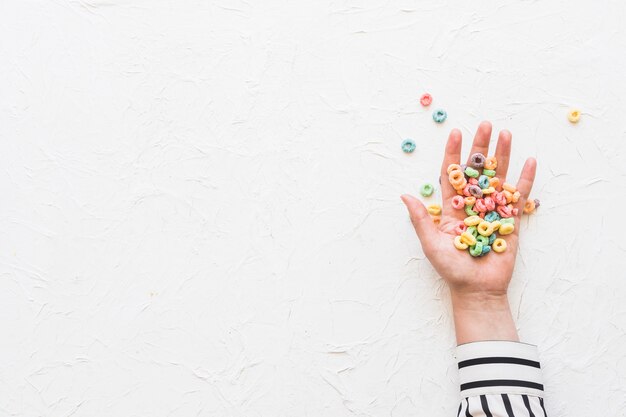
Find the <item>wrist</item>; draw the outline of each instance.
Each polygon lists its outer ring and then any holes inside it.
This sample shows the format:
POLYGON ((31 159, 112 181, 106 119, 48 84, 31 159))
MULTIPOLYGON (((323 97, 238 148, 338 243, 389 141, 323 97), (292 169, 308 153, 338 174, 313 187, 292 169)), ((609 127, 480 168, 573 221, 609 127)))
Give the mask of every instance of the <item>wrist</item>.
POLYGON ((457 344, 460 344, 484 340, 499 340, 520 341, 517 332, 506 293, 460 293, 453 290, 451 294, 457 344))

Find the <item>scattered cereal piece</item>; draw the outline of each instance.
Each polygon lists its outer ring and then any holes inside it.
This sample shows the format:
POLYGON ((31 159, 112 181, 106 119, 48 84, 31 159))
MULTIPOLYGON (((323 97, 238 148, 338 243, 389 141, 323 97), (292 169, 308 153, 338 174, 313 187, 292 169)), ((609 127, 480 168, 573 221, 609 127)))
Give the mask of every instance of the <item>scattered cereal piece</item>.
POLYGON ((441 109, 438 109, 434 111, 432 116, 434 121, 437 123, 442 123, 446 120, 447 116, 447 112, 445 110, 441 109))
POLYGON ((421 105, 425 107, 429 106, 432 102, 432 97, 430 94, 426 93, 425 93, 421 96, 420 101, 421 105))
POLYGON ((576 109, 571 109, 568 113, 567 118, 568 116, 568 120, 572 123, 578 123, 579 119, 580 121, 581 114, 580 110, 576 109))
POLYGON ((411 139, 407 139, 402 142, 401 147, 404 153, 412 153, 416 148, 415 142, 411 139))
POLYGON ((432 195, 434 191, 434 188, 432 184, 428 183, 425 184, 424 183, 420 189, 420 194, 425 197, 428 197, 432 195))

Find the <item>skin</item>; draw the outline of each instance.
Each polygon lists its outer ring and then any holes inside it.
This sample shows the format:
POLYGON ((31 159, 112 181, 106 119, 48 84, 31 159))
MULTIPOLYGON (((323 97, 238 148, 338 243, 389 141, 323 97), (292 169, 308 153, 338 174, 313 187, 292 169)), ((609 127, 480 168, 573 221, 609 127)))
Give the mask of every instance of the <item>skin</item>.
MULTIPOLYGON (((439 226, 435 225, 422 202, 413 196, 404 194, 400 197, 408 209, 409 215, 425 254, 438 273, 447 283, 450 289, 454 316, 457 344, 483 340, 507 340, 518 341, 518 334, 512 317, 507 295, 508 287, 511 279, 518 248, 520 219, 525 201, 528 199, 535 178, 536 162, 535 158, 527 158, 516 186, 521 195, 517 205, 519 212, 515 219, 516 228, 513 234, 504 237, 507 243, 507 250, 502 253, 493 252, 484 257, 474 258, 466 251, 456 249, 453 244, 453 240, 456 235, 453 228, 466 217, 465 211, 452 208, 451 200, 457 193, 448 181, 447 167, 451 164, 468 163, 470 155, 479 152, 487 156, 492 132, 492 124, 484 120, 479 126, 474 138, 470 154, 461 162, 461 152, 462 136, 458 129, 453 129, 449 135, 441 168, 441 184, 443 200, 441 220, 439 226)), ((512 135, 508 130, 499 131, 495 155, 497 160, 496 176, 500 178, 500 185, 507 181, 507 174, 511 150, 512 135)))

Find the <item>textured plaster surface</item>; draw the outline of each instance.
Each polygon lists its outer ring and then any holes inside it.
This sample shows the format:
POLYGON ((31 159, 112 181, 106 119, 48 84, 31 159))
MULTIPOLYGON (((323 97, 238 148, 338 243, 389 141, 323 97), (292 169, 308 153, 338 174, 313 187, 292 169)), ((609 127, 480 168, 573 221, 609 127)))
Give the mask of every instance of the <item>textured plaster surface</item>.
POLYGON ((450 128, 459 126, 467 139, 483 118, 514 133, 515 174, 525 156, 537 156, 540 165, 534 195, 543 202, 538 214, 522 221, 523 238, 510 296, 522 340, 539 345, 544 369, 548 412, 553 416, 623 416, 626 408, 626 249, 623 208, 626 204, 626 76, 626 3, 619 1, 306 1, 8 0, 0 2, 0 213, 0 416, 454 416, 458 398, 448 291, 424 258, 398 195, 417 191, 424 180, 435 183, 445 139, 450 128), (450 114, 443 126, 432 123, 430 113, 440 106, 450 114), (584 113, 578 126, 566 121, 566 112, 573 105, 584 113), (400 152, 400 142, 414 137, 418 150, 409 156, 400 152), (427 90, 435 97, 430 111, 419 106, 419 95, 427 90))

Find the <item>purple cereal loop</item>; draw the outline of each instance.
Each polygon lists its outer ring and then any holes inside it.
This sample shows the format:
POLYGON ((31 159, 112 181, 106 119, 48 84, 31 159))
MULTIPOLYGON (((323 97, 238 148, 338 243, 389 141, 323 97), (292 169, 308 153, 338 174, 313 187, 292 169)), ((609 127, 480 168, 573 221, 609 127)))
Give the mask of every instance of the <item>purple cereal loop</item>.
POLYGON ((478 198, 482 198, 483 194, 483 192, 481 188, 477 185, 469 185, 468 188, 468 192, 474 197, 478 199, 478 198))
POLYGON ((540 205, 540 201, 539 199, 534 199, 535 207, 536 208, 538 208, 540 205))
POLYGON ((483 167, 485 162, 485 156, 481 153, 476 153, 470 156, 470 164, 473 168, 478 169, 483 167))

